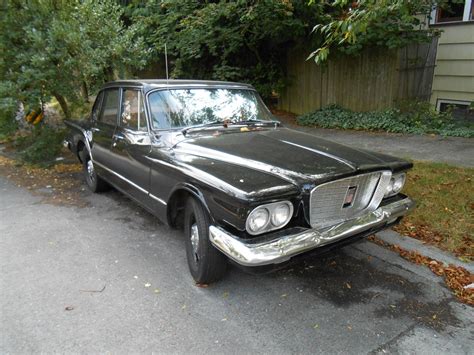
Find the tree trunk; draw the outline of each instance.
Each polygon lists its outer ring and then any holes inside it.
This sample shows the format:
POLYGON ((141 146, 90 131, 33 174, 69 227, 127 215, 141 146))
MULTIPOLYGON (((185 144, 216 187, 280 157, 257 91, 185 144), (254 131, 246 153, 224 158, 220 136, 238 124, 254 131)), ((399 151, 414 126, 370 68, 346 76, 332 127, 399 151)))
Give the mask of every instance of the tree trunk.
POLYGON ((54 96, 60 105, 66 119, 68 119, 70 118, 70 114, 68 105, 64 97, 61 95, 57 93, 53 93, 54 96))
POLYGON ((82 95, 86 103, 89 103, 89 96, 87 84, 85 81, 82 81, 81 90, 82 95))

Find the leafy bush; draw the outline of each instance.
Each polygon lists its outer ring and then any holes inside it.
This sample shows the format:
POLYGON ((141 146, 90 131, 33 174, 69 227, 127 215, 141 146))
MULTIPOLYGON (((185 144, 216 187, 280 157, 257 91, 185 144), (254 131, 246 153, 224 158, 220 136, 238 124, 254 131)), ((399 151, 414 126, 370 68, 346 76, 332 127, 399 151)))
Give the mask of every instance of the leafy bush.
POLYGON ((18 124, 16 120, 15 121, 15 116, 16 106, 12 103, 5 100, 1 100, 0 107, 0 141, 4 140, 11 136, 16 130, 18 128, 18 124))
POLYGON ((273 91, 281 91, 285 84, 285 76, 286 56, 288 49, 294 45, 297 39, 306 39, 309 25, 321 17, 320 5, 308 5, 306 0, 290 1, 224 1, 164 0, 159 2, 131 1, 127 7, 128 20, 137 25, 138 33, 146 42, 152 54, 150 58, 163 58, 164 44, 167 44, 171 77, 178 78, 242 81, 254 84, 261 95, 266 99, 272 96, 273 91))
POLYGON ((25 136, 17 137, 14 143, 14 147, 19 151, 19 156, 21 160, 27 163, 45 165, 51 164, 59 154, 62 148, 62 143, 65 136, 65 131, 63 130, 56 129, 46 125, 41 125, 36 127, 35 126, 31 133, 25 136))
POLYGON ((427 103, 406 103, 396 108, 387 109, 382 111, 360 112, 353 112, 335 105, 328 106, 320 110, 297 117, 297 123, 301 125, 310 126, 316 126, 324 128, 334 128, 390 132, 399 133, 426 134, 432 133, 447 136, 470 137, 474 137, 474 125, 456 122, 450 113, 441 113, 436 111, 427 103))

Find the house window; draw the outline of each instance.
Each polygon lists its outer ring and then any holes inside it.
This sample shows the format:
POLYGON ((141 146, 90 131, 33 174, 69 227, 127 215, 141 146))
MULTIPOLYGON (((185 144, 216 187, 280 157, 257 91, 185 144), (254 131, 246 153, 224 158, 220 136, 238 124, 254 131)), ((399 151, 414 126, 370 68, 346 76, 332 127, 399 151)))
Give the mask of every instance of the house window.
POLYGON ((432 13, 430 23, 435 24, 450 23, 454 22, 473 21, 474 19, 474 5, 473 7, 474 0, 449 0, 435 8, 432 13))
POLYGON ((437 102, 437 107, 438 111, 443 112, 451 112, 451 113, 455 120, 467 122, 472 123, 474 122, 474 111, 473 107, 474 103, 467 101, 447 100, 439 99, 437 102))
POLYGON ((464 3, 460 3, 453 1, 449 1, 438 9, 436 22, 440 23, 441 22, 445 22, 462 21, 463 19, 464 9, 465 5, 464 3))

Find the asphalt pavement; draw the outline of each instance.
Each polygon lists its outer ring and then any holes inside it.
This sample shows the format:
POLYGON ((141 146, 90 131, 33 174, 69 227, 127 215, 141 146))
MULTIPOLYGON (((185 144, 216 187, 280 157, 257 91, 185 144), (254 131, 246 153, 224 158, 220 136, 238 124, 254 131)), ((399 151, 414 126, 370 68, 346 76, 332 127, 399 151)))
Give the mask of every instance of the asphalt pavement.
POLYGON ((170 229, 116 191, 100 194, 83 193, 87 207, 69 207, 44 203, 42 198, 0 176, 0 320, 0 353, 170 353, 259 353, 364 354, 368 353, 473 354, 473 308, 456 301, 441 279, 425 267, 410 263, 392 252, 369 242, 364 241, 270 274, 252 276, 232 266, 226 279, 207 288, 196 288, 188 272, 183 238, 179 232, 170 229))

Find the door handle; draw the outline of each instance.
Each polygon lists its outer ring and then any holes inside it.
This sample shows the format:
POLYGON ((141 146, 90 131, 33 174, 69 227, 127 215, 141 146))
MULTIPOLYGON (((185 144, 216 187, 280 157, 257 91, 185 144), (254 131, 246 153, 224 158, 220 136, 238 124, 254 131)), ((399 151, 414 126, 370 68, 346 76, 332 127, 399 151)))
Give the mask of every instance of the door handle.
POLYGON ((126 139, 125 138, 123 135, 119 134, 114 134, 112 138, 113 138, 113 141, 112 146, 115 147, 117 146, 118 141, 122 141, 126 139))

